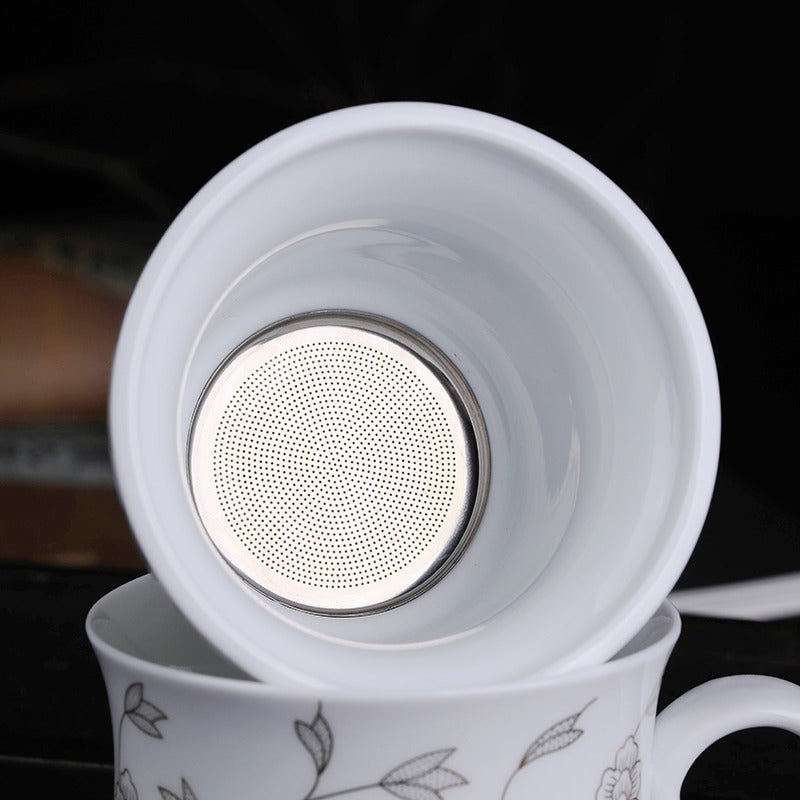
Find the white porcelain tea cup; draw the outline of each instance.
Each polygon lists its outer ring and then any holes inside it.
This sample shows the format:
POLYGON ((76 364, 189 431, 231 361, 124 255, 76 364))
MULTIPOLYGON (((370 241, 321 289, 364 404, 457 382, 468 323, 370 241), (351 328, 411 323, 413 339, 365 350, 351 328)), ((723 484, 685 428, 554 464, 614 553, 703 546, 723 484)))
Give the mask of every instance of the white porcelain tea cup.
POLYGON ((684 695, 655 718, 662 673, 681 628, 677 612, 666 602, 637 635, 612 661, 559 675, 481 689, 380 693, 289 689, 252 681, 212 648, 190 626, 154 579, 146 575, 113 591, 96 604, 87 617, 87 631, 104 673, 113 724, 116 795, 123 800, 161 796, 162 800, 207 800, 211 798, 315 800, 338 797, 366 800, 521 800, 528 797, 677 800, 684 776, 698 754, 715 740, 733 731, 751 726, 774 726, 800 733, 800 686, 764 676, 739 676, 712 681, 684 695))
MULTIPOLYGON (((260 143, 225 168, 184 209, 156 248, 134 293, 121 333, 113 373, 110 420, 115 474, 132 527, 152 571, 193 625, 246 672, 272 683, 353 689, 470 687, 604 662, 629 640, 663 601, 689 558, 704 520, 714 483, 719 445, 719 397, 712 348, 696 301, 675 257, 643 213, 599 171, 563 146, 520 125, 478 111, 424 103, 387 103, 341 110, 301 123, 260 143), (402 435, 435 416, 408 401, 409 413, 396 425, 397 400, 382 411, 350 408, 366 394, 377 400, 398 381, 351 387, 340 417, 315 417, 319 396, 289 394, 279 380, 248 383, 259 371, 234 355, 263 330, 322 314, 377 318, 429 344, 464 380, 485 424, 487 485, 480 520, 456 563, 423 558, 426 568, 451 567, 436 583, 411 584, 409 600, 369 614, 306 613, 258 576, 277 572, 304 590, 351 591, 362 562, 367 591, 385 579, 376 552, 413 560, 430 528, 421 526, 408 543, 405 515, 425 506, 416 490, 418 474, 403 474, 403 497, 392 493, 409 455, 402 435), (195 443, 206 443, 209 454, 192 470, 195 443), (260 426, 280 420, 279 437, 260 426)), ((416 463, 428 488, 428 460, 416 463)))

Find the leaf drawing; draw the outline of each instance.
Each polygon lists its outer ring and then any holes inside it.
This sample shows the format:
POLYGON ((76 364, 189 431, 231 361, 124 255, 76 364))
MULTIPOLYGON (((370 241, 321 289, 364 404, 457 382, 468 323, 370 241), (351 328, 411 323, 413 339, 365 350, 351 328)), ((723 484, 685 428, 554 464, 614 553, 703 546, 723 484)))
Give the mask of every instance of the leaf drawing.
POLYGON ((519 764, 519 770, 538 758, 548 754, 562 749, 572 744, 583 734, 583 730, 574 727, 581 715, 586 709, 587 705, 580 711, 551 726, 538 736, 526 751, 519 764))
POLYGON ((139 682, 130 685, 126 691, 124 701, 124 709, 126 713, 128 713, 136 709, 141 702, 143 697, 143 684, 139 682))
POLYGON ((380 780, 378 785, 388 792, 404 800, 442 800, 441 792, 449 788, 467 784, 467 780, 458 773, 442 766, 443 762, 454 752, 454 747, 424 754, 405 762, 389 772, 380 780))
POLYGON ((594 698, 579 711, 550 726, 535 739, 525 752, 517 768, 509 777, 502 791, 501 800, 506 798, 510 785, 519 771, 537 759, 568 747, 583 735, 584 731, 575 726, 581 716, 586 710, 598 698, 594 698))
POLYGON ((114 800, 138 800, 138 793, 129 772, 126 768, 121 773, 115 783, 114 792, 114 800))
POLYGON ((185 778, 182 778, 181 782, 182 796, 180 796, 168 789, 160 786, 158 788, 160 794, 163 800, 197 800, 196 796, 185 778))
POLYGON ((330 726, 322 713, 320 705, 314 718, 310 724, 298 720, 294 721, 296 734, 313 759, 318 776, 324 771, 330 760, 333 748, 333 736, 330 726))
POLYGON ((565 748, 573 743, 582 735, 584 731, 580 729, 573 729, 548 738, 543 741, 532 751, 527 755, 526 759, 520 766, 525 766, 538 758, 565 748))
POLYGON ((128 718, 139 730, 152 737, 162 739, 162 734, 156 724, 168 717, 156 706, 144 699, 143 694, 143 687, 141 683, 134 683, 126 689, 124 704, 125 711, 123 716, 128 718))

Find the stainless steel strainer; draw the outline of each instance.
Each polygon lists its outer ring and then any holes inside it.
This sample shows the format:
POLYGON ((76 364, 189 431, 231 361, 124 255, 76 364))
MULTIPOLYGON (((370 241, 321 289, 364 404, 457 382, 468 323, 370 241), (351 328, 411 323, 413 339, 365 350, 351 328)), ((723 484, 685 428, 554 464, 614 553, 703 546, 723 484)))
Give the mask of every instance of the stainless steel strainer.
POLYGON ((226 561, 255 588, 287 605, 325 615, 351 615, 382 611, 408 601, 438 581, 462 554, 480 519, 488 491, 489 441, 481 412, 462 374, 437 347, 410 329, 384 318, 352 312, 320 312, 287 319, 264 330, 235 350, 214 373, 196 406, 189 442, 189 476, 196 507, 209 537, 226 561))

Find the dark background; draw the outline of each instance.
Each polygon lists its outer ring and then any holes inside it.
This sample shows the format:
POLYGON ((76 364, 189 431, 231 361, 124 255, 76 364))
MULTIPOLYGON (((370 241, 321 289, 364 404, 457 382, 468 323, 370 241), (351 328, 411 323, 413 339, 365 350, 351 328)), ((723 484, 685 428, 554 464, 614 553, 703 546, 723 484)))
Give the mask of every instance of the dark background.
POLYGON ((137 226, 138 235, 153 243, 175 214, 213 174, 243 150, 291 123, 334 108, 381 100, 427 100, 465 105, 511 118, 557 139, 600 167, 644 209, 676 253, 704 310, 718 362, 724 418, 720 484, 708 525, 682 583, 689 585, 799 569, 797 472, 798 280, 797 238, 800 213, 797 106, 797 46, 793 25, 767 11, 736 15, 669 14, 650 10, 613 18, 605 7, 586 12, 566 7, 560 15, 533 5, 496 2, 470 10, 462 3, 429 1, 392 5, 361 2, 231 2, 223 6, 86 3, 16 9, 0 50, 0 220, 137 226))
MULTIPOLYGON (((508 117, 557 139, 597 165, 644 209, 674 251, 697 295, 716 350, 723 405, 721 470, 708 521, 680 585, 690 586, 800 570, 798 474, 798 237, 800 233, 796 31, 786 18, 756 7, 743 14, 666 13, 650 8, 616 16, 604 5, 589 10, 497 2, 472 8, 463 3, 430 1, 390 4, 359 2, 233 2, 209 5, 92 3, 36 4, 3 10, 0 74, 0 227, 65 226, 113 232, 147 253, 176 213, 213 174, 249 146, 294 122, 334 108, 382 100, 426 100, 464 105, 508 117)), ((747 653, 731 644, 736 636, 753 651, 763 642, 762 661, 745 667, 797 674, 797 627, 737 630, 723 626, 710 632, 700 625, 685 647, 703 648, 715 666, 672 682, 675 692, 707 675, 743 668, 747 653)), ((18 609, 27 609, 26 630, 39 618, 29 587, 39 581, 51 588, 36 595, 52 603, 79 585, 73 619, 81 619, 91 595, 127 578, 129 573, 39 570, 8 556, 0 596, 11 631, 23 628, 18 609)), ((49 637, 66 636, 85 657, 80 631, 52 625, 44 628, 49 637)), ((756 780, 739 794, 731 782, 726 798, 774 795, 756 780)), ((25 527, 29 514, 12 515, 5 506, 6 530, 25 527)), ((66 758, 85 759, 87 748, 66 748, 66 758)), ((91 673, 86 691, 96 699, 98 675, 91 673)), ((30 757, 34 743, 7 751, 30 757)), ((684 652, 682 664, 701 663, 699 655, 684 652)), ((3 498, 28 489, 16 484, 3 498)), ((54 647, 52 637, 36 647, 54 647)), ((796 769, 797 748, 788 757, 796 769)))

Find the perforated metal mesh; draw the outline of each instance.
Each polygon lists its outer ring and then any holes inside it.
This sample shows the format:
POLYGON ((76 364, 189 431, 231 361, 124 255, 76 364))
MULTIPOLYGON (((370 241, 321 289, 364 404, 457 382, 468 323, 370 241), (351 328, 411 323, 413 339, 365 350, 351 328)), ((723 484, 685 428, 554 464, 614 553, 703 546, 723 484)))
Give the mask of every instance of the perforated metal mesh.
POLYGON ((190 446, 190 477, 199 514, 213 542, 233 567, 260 590, 284 602, 321 613, 364 613, 401 603, 443 574, 461 551, 478 520, 486 490, 488 447, 480 415, 462 378, 438 351, 415 335, 391 323, 357 315, 331 314, 297 318, 271 329, 233 354, 212 379, 196 410, 190 446))

